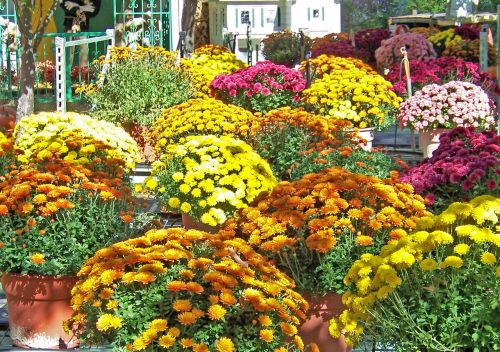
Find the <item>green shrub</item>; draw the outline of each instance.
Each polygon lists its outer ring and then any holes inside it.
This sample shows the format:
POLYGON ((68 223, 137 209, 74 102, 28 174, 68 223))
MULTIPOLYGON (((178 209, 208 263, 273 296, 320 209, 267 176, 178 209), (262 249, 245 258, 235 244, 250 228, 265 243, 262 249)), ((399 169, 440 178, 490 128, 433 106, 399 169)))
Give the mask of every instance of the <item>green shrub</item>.
POLYGON ((262 51, 264 57, 268 60, 276 64, 281 64, 288 67, 292 67, 297 64, 303 59, 302 54, 304 54, 311 49, 312 42, 310 38, 299 33, 295 33, 288 30, 283 30, 285 31, 273 33, 267 36, 262 42, 264 45, 262 51))
MULTIPOLYGON (((112 54, 111 63, 106 69, 103 82, 86 86, 84 92, 86 97, 92 105, 92 115, 98 118, 124 125, 137 124, 143 126, 151 126, 160 115, 163 109, 185 102, 194 95, 194 88, 187 73, 182 71, 175 61, 175 57, 170 53, 160 48, 141 48, 136 51, 119 49, 122 51, 112 54)), ((103 66, 106 64, 102 58, 97 65, 103 66)))

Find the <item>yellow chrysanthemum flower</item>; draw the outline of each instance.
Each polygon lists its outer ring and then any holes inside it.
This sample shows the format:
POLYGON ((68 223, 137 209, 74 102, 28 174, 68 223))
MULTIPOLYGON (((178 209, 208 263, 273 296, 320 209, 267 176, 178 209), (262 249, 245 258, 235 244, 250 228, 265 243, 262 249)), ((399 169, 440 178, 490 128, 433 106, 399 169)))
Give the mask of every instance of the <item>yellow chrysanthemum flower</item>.
POLYGON ((216 351, 219 352, 233 352, 235 349, 234 342, 233 344, 232 340, 226 337, 223 337, 216 341, 216 351))
POLYGON ((174 209, 179 207, 181 203, 180 199, 176 197, 170 197, 168 201, 168 205, 174 209))
POLYGON ((489 252, 483 252, 481 255, 481 262, 486 265, 495 265, 497 260, 495 255, 493 253, 489 252))
POLYGON ((427 271, 431 271, 435 270, 438 266, 438 264, 434 259, 430 258, 426 258, 420 262, 420 266, 422 269, 423 270, 427 271))
POLYGON ((111 314, 105 314, 101 316, 97 320, 96 324, 96 328, 100 331, 105 332, 109 330, 110 329, 118 329, 122 327, 122 320, 118 317, 111 314))
POLYGON ((223 320, 226 313, 226 309, 220 305, 218 304, 214 304, 209 307, 208 312, 209 318, 212 320, 223 320))
POLYGON ((440 267, 444 269, 445 268, 449 267, 458 268, 462 267, 463 263, 463 259, 457 256, 447 256, 440 265, 440 267))
POLYGON ((273 341, 274 337, 274 330, 270 329, 262 329, 264 330, 260 330, 259 335, 262 340, 269 343, 273 341))
POLYGON ((163 348, 167 349, 173 346, 176 340, 177 339, 173 336, 169 334, 167 334, 162 336, 161 336, 158 341, 159 345, 163 348))
POLYGON ((466 244, 462 243, 458 244, 454 247, 454 253, 456 253, 460 255, 464 255, 467 254, 470 248, 470 246, 466 244))

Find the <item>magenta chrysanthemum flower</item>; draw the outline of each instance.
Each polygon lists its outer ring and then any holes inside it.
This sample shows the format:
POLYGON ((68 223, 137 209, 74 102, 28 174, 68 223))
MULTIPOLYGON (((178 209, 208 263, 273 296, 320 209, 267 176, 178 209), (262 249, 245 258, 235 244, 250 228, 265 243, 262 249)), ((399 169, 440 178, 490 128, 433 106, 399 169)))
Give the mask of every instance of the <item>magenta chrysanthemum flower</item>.
POLYGON ((410 183, 414 188, 415 192, 427 197, 431 194, 434 198, 434 202, 428 202, 429 206, 435 210, 441 210, 448 204, 454 201, 464 201, 482 194, 491 194, 495 196, 500 196, 498 185, 500 181, 500 151, 497 147, 500 143, 500 137, 493 132, 475 132, 473 128, 458 127, 440 136, 440 147, 434 152, 432 157, 424 160, 401 176, 401 180, 410 183))
POLYGON ((296 107, 300 99, 300 93, 305 88, 306 82, 301 73, 293 69, 288 68, 283 65, 277 65, 269 61, 264 61, 256 63, 256 65, 241 69, 231 74, 222 74, 215 77, 211 84, 212 93, 218 98, 227 103, 233 104, 254 112, 260 112, 264 113, 270 110, 285 106, 296 107))

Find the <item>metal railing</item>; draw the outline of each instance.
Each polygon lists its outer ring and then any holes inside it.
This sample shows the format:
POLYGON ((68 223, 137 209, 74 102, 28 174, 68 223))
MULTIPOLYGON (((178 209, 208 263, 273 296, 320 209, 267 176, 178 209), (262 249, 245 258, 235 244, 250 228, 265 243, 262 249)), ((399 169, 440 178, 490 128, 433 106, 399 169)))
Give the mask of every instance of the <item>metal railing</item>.
MULTIPOLYGON (((107 32, 83 32, 78 34, 70 33, 44 33, 40 46, 35 55, 36 71, 35 88, 35 99, 40 102, 47 102, 56 100, 55 80, 56 76, 55 61, 55 37, 63 38, 68 43, 75 43, 77 38, 85 38, 83 44, 68 45, 66 50, 67 58, 65 66, 67 80, 66 95, 68 102, 80 99, 81 95, 74 95, 74 89, 82 84, 95 80, 96 73, 89 69, 91 62, 100 56, 106 54, 108 37, 105 42, 95 39, 107 36, 107 32)), ((18 76, 21 63, 21 48, 11 51, 6 44, 2 43, 0 47, 0 100, 17 98, 20 90, 18 76)), ((2 31, 0 26, 0 37, 2 31)))
POLYGON ((78 87, 78 84, 89 83, 97 80, 98 72, 93 72, 90 68, 89 62, 109 52, 109 48, 114 46, 114 30, 110 29, 104 35, 82 39, 73 39, 74 35, 68 39, 68 36, 55 36, 55 72, 57 111, 62 112, 66 112, 66 104, 68 100, 73 100, 73 90, 78 87), (72 62, 75 58, 77 48, 80 48, 80 55, 84 49, 95 48, 92 52, 88 51, 86 52, 92 54, 87 56, 87 65, 82 65, 82 58, 79 59, 77 66, 73 66, 72 62), (72 78, 75 74, 72 67, 78 67, 76 74, 78 83, 74 84, 72 78), (103 50, 98 50, 99 46, 103 47, 103 50), (85 67, 87 72, 82 72, 85 67))

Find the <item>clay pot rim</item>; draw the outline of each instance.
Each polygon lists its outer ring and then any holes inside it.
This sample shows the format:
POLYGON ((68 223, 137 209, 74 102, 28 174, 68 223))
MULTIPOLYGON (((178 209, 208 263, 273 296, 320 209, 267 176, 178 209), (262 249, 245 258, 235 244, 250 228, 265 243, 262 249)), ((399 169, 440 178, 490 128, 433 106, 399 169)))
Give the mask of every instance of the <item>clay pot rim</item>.
POLYGON ((2 277, 6 276, 14 278, 14 277, 24 279, 30 278, 30 279, 34 278, 41 279, 50 278, 54 280, 78 280, 77 274, 73 275, 54 275, 38 274, 16 273, 6 272, 2 272, 1 275, 2 277))

